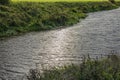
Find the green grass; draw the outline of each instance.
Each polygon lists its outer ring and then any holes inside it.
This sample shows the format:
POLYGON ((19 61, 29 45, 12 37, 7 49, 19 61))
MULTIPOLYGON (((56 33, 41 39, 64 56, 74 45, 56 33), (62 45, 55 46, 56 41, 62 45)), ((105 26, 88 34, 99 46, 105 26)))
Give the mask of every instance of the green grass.
POLYGON ((89 1, 96 2, 107 1, 109 0, 13 0, 11 1, 17 2, 21 1, 34 2, 84 2, 89 1))
POLYGON ((90 59, 86 59, 79 65, 72 64, 72 65, 60 67, 58 68, 53 68, 48 70, 48 69, 45 70, 44 68, 43 73, 40 73, 39 70, 30 70, 30 73, 28 77, 28 80, 120 80, 120 57, 119 57, 116 55, 112 55, 110 56, 106 59, 99 60, 95 59, 97 60, 93 60, 89 58, 90 59))
POLYGON ((79 20, 86 17, 87 16, 86 13, 98 11, 114 9, 118 7, 117 5, 112 4, 109 2, 68 2, 62 2, 52 3, 48 2, 44 3, 32 2, 12 2, 11 4, 7 5, 0 5, 0 37, 10 36, 15 35, 20 35, 18 34, 34 31, 40 31, 53 29, 63 27, 72 25, 79 22, 79 20))
MULTIPOLYGON (((25 2, 100 2, 109 1, 107 0, 11 0, 14 2, 20 2, 18 1, 22 2, 20 1, 25 2)), ((116 0, 116 1, 120 1, 120 0, 116 0)))

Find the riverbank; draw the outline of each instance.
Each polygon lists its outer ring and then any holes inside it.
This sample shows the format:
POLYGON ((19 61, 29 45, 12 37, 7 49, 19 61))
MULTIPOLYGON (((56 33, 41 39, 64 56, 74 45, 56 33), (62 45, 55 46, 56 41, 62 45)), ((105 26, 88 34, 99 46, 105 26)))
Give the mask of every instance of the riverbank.
POLYGON ((0 37, 4 37, 8 36, 19 35, 19 34, 33 31, 40 31, 53 29, 58 28, 62 26, 64 26, 63 27, 72 25, 78 23, 80 19, 85 18, 87 16, 86 13, 98 11, 104 10, 108 10, 117 8, 119 6, 110 3, 108 2, 73 2, 69 3, 65 2, 47 3, 43 3, 25 2, 18 2, 16 3, 11 3, 11 4, 6 6, 0 5, 0 24, 0 37))

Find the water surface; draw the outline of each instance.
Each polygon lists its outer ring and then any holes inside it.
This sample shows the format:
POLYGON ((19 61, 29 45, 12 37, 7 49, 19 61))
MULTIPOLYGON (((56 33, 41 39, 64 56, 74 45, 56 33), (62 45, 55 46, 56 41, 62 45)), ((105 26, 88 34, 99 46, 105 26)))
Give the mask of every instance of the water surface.
POLYGON ((24 35, 3 40, 0 41, 0 80, 22 80, 24 74, 25 75, 29 70, 29 69, 38 67, 40 68, 46 66, 52 66, 65 64, 74 63, 80 63, 82 54, 88 54, 92 55, 97 54, 95 55, 103 54, 107 54, 114 50, 114 51, 119 52, 120 52, 120 7, 119 9, 109 11, 97 12, 88 14, 90 15, 84 20, 83 20, 79 23, 71 27, 63 29, 54 30, 42 32, 35 32, 29 33, 24 35))

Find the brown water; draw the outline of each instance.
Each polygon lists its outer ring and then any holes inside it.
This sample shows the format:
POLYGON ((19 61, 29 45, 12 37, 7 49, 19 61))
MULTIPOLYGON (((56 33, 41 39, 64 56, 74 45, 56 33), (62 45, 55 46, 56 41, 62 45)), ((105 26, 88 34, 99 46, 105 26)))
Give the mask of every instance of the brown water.
POLYGON ((0 41, 0 80, 22 80, 23 76, 30 70, 28 69, 39 67, 39 68, 47 66, 52 66, 65 64, 72 63, 80 63, 82 54, 91 54, 89 55, 98 54, 107 54, 114 50, 114 51, 119 52, 120 52, 120 7, 119 9, 108 11, 98 12, 94 13, 90 13, 88 17, 84 20, 83 20, 79 23, 73 26, 68 28, 55 30, 42 32, 34 32, 30 33, 20 36, 7 39, 3 40, 0 41))

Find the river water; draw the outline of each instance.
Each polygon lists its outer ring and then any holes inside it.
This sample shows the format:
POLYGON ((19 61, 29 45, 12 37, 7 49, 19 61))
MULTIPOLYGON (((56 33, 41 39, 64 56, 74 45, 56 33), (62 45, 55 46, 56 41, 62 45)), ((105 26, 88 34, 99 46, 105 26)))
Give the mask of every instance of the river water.
POLYGON ((29 72, 29 69, 38 67, 40 68, 48 66, 53 66, 66 64, 73 63, 80 63, 81 61, 81 56, 84 54, 96 55, 103 54, 103 55, 108 54, 112 51, 118 52, 119 54, 120 50, 120 8, 117 9, 108 11, 97 12, 88 14, 89 16, 84 20, 83 20, 79 23, 68 28, 61 29, 48 31, 40 32, 34 32, 19 36, 5 39, 0 41, 0 80, 22 80, 25 74, 29 72))

